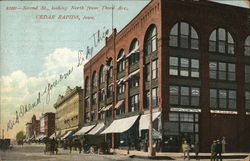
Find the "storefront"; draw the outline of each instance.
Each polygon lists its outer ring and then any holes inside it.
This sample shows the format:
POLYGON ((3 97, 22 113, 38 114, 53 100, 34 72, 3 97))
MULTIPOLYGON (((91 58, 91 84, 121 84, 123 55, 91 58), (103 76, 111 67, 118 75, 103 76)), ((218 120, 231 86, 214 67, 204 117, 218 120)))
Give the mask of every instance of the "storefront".
POLYGON ((196 145, 194 144, 199 141, 199 113, 178 112, 170 112, 169 115, 169 121, 163 123, 163 129, 164 132, 163 137, 164 138, 163 143, 162 150, 165 151, 179 152, 181 149, 181 145, 184 139, 185 140, 191 145, 192 148, 192 145, 196 145))
POLYGON ((114 133, 115 135, 115 146, 116 148, 133 150, 134 149, 138 149, 139 147, 139 130, 138 132, 139 124, 139 119, 138 121, 139 115, 137 115, 135 116, 129 117, 121 119, 115 120, 111 123, 109 127, 104 130, 101 134, 106 134, 108 135, 114 133))

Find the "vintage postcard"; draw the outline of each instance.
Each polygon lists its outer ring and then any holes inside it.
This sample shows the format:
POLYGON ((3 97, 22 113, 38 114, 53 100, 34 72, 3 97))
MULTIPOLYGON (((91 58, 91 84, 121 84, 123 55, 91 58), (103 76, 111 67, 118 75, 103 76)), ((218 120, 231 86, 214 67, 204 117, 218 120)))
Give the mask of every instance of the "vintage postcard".
POLYGON ((99 161, 106 160, 178 160, 192 159, 201 160, 250 160, 250 150, 250 0, 87 0, 85 1, 0 1, 0 97, 0 161, 69 160, 99 161))

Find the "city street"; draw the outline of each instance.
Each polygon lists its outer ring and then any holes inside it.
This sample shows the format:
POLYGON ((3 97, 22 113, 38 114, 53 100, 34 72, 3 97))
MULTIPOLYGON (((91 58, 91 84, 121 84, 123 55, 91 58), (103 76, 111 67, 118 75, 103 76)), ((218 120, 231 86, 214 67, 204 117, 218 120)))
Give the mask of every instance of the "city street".
POLYGON ((34 144, 28 145, 26 144, 22 146, 15 146, 12 150, 8 150, 4 152, 0 150, 0 161, 54 161, 58 160, 63 161, 126 161, 128 160, 141 161, 145 159, 141 159, 135 158, 137 159, 131 159, 131 158, 127 156, 117 155, 108 155, 88 154, 80 154, 74 150, 70 155, 69 150, 65 150, 59 149, 58 155, 52 155, 48 153, 46 154, 43 153, 44 146, 42 145, 38 145, 34 144))
MULTIPOLYGON (((68 150, 64 150, 60 148, 58 154, 56 155, 52 155, 48 153, 44 155, 43 149, 44 151, 44 145, 40 144, 32 144, 28 145, 26 144, 22 146, 17 146, 17 145, 11 150, 4 151, 0 151, 0 161, 134 161, 157 160, 181 160, 183 161, 183 154, 181 153, 158 153, 156 158, 154 158, 150 159, 145 156, 145 153, 141 152, 137 152, 135 153, 131 151, 130 156, 128 155, 119 155, 117 154, 111 155, 88 154, 82 153, 80 155, 78 151, 72 151, 71 155, 68 150)), ((225 154, 226 157, 227 155, 227 159, 223 159, 223 161, 250 161, 247 159, 244 160, 241 156, 240 158, 234 157, 237 155, 239 156, 240 154, 231 153, 229 154, 225 154), (234 156, 233 158, 230 158, 230 156, 234 156)), ((209 157, 209 153, 202 153, 201 156, 203 156, 202 161, 210 161, 209 157)), ((240 155, 250 155, 245 153, 240 155)), ((195 159, 191 157, 191 160, 195 160, 195 159)), ((190 156, 194 155, 192 152, 190 156)))

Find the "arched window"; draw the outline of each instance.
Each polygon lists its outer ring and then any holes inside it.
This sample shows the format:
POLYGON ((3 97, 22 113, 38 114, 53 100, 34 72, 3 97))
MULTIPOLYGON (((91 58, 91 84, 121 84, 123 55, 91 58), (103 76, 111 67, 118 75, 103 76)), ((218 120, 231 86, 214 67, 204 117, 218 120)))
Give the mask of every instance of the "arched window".
POLYGON ((216 52, 230 54, 234 54, 234 41, 231 35, 228 31, 223 28, 217 28, 219 29, 215 29, 211 34, 209 40, 209 51, 212 52, 216 52))
POLYGON ((132 65, 137 63, 138 61, 139 63, 139 41, 136 39, 134 39, 131 44, 130 46, 129 55, 129 65, 132 65))
POLYGON ((103 64, 100 68, 99 75, 99 81, 100 85, 102 83, 104 83, 105 79, 104 67, 103 64))
POLYGON ((124 60, 125 53, 123 49, 121 50, 120 51, 118 55, 117 64, 117 73, 123 72, 125 69, 125 58, 124 60))
POLYGON ((111 80, 113 76, 113 63, 111 58, 108 62, 108 79, 110 79, 111 80))
POLYGON ((90 90, 90 85, 89 78, 88 76, 85 80, 85 94, 87 94, 90 90))
POLYGON ((177 22, 172 28, 170 32, 170 39, 169 46, 174 47, 185 48, 194 49, 198 50, 199 48, 199 38, 197 33, 195 29, 189 24, 185 22, 177 22))
POLYGON ((94 70, 92 77, 92 85, 93 87, 97 87, 97 81, 96 72, 94 70))
POLYGON ((148 29, 146 33, 145 40, 145 55, 148 55, 153 52, 157 50, 157 29, 155 25, 151 25, 148 29))
POLYGON ((244 55, 246 56, 250 56, 250 36, 248 36, 245 41, 245 48, 244 55))

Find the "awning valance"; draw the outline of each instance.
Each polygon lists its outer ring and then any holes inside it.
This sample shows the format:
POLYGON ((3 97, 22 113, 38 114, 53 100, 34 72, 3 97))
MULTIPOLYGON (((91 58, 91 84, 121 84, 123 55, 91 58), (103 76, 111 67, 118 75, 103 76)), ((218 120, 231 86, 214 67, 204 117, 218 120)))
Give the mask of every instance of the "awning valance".
POLYGON ((87 133, 87 135, 94 135, 98 134, 104 129, 105 125, 104 123, 98 123, 94 128, 87 133))
POLYGON ((60 139, 67 139, 65 138, 69 137, 73 135, 73 131, 69 131, 60 139))
POLYGON ((117 109, 123 104, 124 100, 120 100, 120 102, 119 100, 117 104, 116 104, 114 108, 117 109))
POLYGON ((140 72, 140 69, 135 70, 134 72, 130 73, 127 79, 128 79, 137 74, 140 72))
POLYGON ((118 62, 125 57, 124 51, 123 54, 117 59, 117 63, 118 62))
MULTIPOLYGON (((141 115, 139 123, 139 130, 144 130, 149 129, 149 126, 150 114, 144 114, 146 115, 141 115)), ((152 115, 152 121, 153 121, 162 113, 160 112, 154 112, 152 115)))
POLYGON ((116 81, 117 82, 117 86, 118 85, 126 81, 126 78, 124 77, 116 81))
POLYGON ((49 139, 53 139, 54 138, 55 140, 56 136, 56 133, 53 133, 49 138, 49 139))
POLYGON ((121 119, 115 120, 113 121, 109 127, 104 130, 101 134, 114 133, 122 133, 130 129, 133 125, 139 116, 140 115, 136 115, 136 116, 129 117, 121 119))
POLYGON ((136 53, 141 52, 139 50, 139 46, 136 46, 127 56, 126 54, 126 58, 127 58, 134 53, 136 53))
POLYGON ((77 136, 84 135, 94 127, 96 125, 92 125, 84 127, 83 127, 72 136, 77 136))

